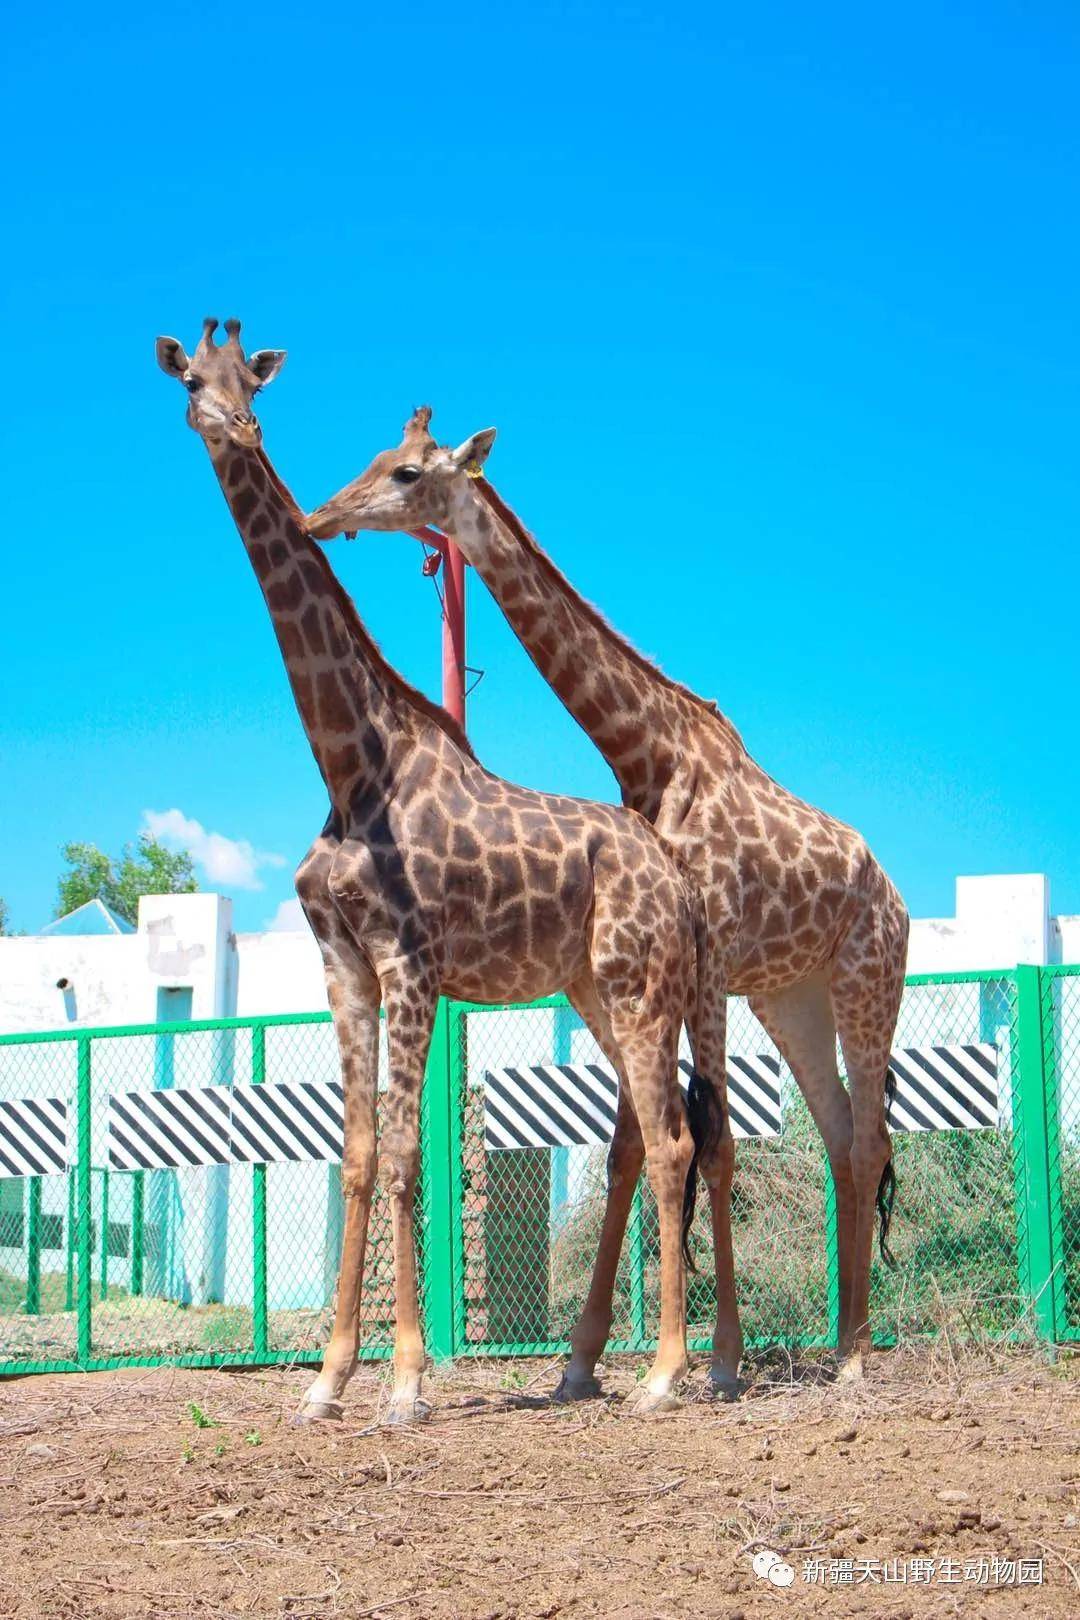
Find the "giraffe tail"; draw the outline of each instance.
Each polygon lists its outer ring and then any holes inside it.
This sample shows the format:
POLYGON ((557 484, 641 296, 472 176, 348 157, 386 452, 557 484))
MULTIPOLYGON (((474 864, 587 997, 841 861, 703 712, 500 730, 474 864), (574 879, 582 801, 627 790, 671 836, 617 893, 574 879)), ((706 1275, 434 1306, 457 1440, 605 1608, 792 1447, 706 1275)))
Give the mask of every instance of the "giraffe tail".
POLYGON ((715 1148, 721 1135, 723 1122, 723 1105, 712 1081, 695 1067, 691 1073, 686 1101, 689 1127, 694 1146, 694 1152, 687 1174, 684 1192, 681 1234, 682 1250, 685 1263, 690 1271, 697 1272, 697 1267, 691 1252, 689 1238, 696 1207, 698 1167, 701 1158, 715 1148))
MULTIPOLYGON (((891 1157, 883 1168, 876 1196, 876 1206, 879 1218, 879 1250, 883 1261, 891 1268, 895 1268, 897 1263, 888 1243, 888 1237, 898 1184, 891 1157)), ((896 1088, 896 1077, 891 1068, 887 1068, 884 1088, 886 1125, 888 1123, 896 1088)))
POLYGON ((693 909, 696 956, 696 993, 690 1031, 694 1062, 686 1098, 687 1115, 694 1151, 687 1175, 684 1192, 681 1233, 683 1258, 689 1270, 696 1273, 697 1267, 690 1250, 689 1237, 696 1206, 698 1169, 701 1158, 710 1154, 719 1142, 723 1127, 723 1103, 712 1079, 698 1067, 701 1033, 703 1029, 705 980, 708 964, 708 924, 703 897, 695 890, 693 909))

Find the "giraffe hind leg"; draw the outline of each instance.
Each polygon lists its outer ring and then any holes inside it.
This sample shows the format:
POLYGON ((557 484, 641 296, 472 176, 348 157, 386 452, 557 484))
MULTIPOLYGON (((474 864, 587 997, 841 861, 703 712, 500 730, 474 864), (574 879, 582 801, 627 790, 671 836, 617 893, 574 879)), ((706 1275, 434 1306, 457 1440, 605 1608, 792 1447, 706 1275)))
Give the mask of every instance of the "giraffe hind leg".
POLYGON ((850 1304, 856 1244, 856 1199, 851 1157, 853 1135, 851 1102, 839 1075, 836 1051, 836 1031, 827 976, 820 974, 785 989, 750 996, 750 1007, 791 1069, 824 1142, 835 1192, 839 1297, 838 1342, 844 1345, 850 1304))
POLYGON ((600 1395, 601 1387, 594 1369, 607 1341, 611 1326, 614 1290, 621 1251, 632 1202, 644 1160, 644 1145, 619 1052, 590 974, 567 988, 567 996, 620 1079, 616 1122, 607 1161, 607 1191, 602 1228, 586 1301, 571 1335, 571 1355, 554 1396, 557 1401, 571 1401, 600 1395))
POLYGON ((869 1293, 876 1227, 883 1255, 887 1260, 886 1232, 896 1185, 891 1163, 892 1147, 886 1116, 889 1059, 903 987, 903 963, 889 963, 877 972, 854 951, 850 963, 843 950, 838 958, 832 984, 832 997, 850 1091, 852 1118, 851 1172, 856 1206, 853 1267, 847 1314, 841 1325, 841 1377, 859 1378, 871 1343, 869 1293))

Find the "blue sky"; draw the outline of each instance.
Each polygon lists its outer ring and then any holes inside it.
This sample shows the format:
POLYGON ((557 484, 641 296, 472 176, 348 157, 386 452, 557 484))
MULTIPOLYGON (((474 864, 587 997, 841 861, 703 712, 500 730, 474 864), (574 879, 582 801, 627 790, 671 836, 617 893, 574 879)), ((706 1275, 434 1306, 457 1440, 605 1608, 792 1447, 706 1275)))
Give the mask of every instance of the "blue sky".
MULTIPOLYGON (((291 359, 261 409, 268 452, 305 506, 322 500, 392 441, 412 405, 430 399, 445 438, 497 424, 490 476, 583 592, 671 673, 722 703, 760 762, 791 788, 861 828, 918 915, 950 913, 956 872, 1048 870, 1056 910, 1080 911, 1077 655, 1080 404, 1076 296, 1080 280, 1080 21, 1071 6, 706 6, 440 7, 422 3, 368 17, 355 7, 182 8, 20 9, 9 20, 1 115, 7 153, 3 417, 7 513, 0 881, 16 927, 35 930, 51 915, 61 842, 83 837, 115 850, 153 813, 235 894, 239 927, 260 927, 291 894, 291 870, 322 823, 326 806, 258 590, 202 448, 183 423, 184 397, 154 366, 156 333, 194 342, 203 313, 241 316, 250 345, 288 347, 291 359)), ((470 659, 487 672, 470 705, 470 732, 489 766, 535 786, 613 798, 612 779, 473 580, 470 659)), ((439 687, 437 607, 414 542, 384 535, 333 552, 342 577, 391 659, 431 693, 439 687)))

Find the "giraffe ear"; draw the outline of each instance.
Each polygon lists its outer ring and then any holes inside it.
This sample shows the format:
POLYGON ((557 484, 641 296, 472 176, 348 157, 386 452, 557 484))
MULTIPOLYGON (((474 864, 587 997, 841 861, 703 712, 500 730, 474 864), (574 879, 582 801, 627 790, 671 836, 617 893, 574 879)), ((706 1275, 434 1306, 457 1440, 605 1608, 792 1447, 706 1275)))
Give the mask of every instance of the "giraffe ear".
POLYGON ((451 459, 457 467, 465 467, 471 462, 481 465, 485 462, 496 437, 496 429, 490 428, 479 431, 466 440, 451 454, 451 459))
POLYGON ((156 355, 159 366, 168 375, 181 379, 188 368, 189 363, 187 355, 179 341, 172 337, 160 336, 156 341, 156 355))
POLYGON ((268 386, 280 372, 287 358, 287 351, 266 349, 257 351, 248 356, 246 364, 258 379, 261 387, 268 386))

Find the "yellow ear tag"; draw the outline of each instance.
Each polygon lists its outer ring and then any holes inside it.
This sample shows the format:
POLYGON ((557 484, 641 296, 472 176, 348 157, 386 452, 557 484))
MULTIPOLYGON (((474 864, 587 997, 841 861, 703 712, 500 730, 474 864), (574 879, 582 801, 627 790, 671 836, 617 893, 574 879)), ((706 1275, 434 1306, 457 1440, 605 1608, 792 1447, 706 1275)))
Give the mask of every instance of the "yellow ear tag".
POLYGON ((483 470, 481 465, 477 459, 473 458, 465 464, 464 471, 468 477, 475 480, 483 477, 483 470))

